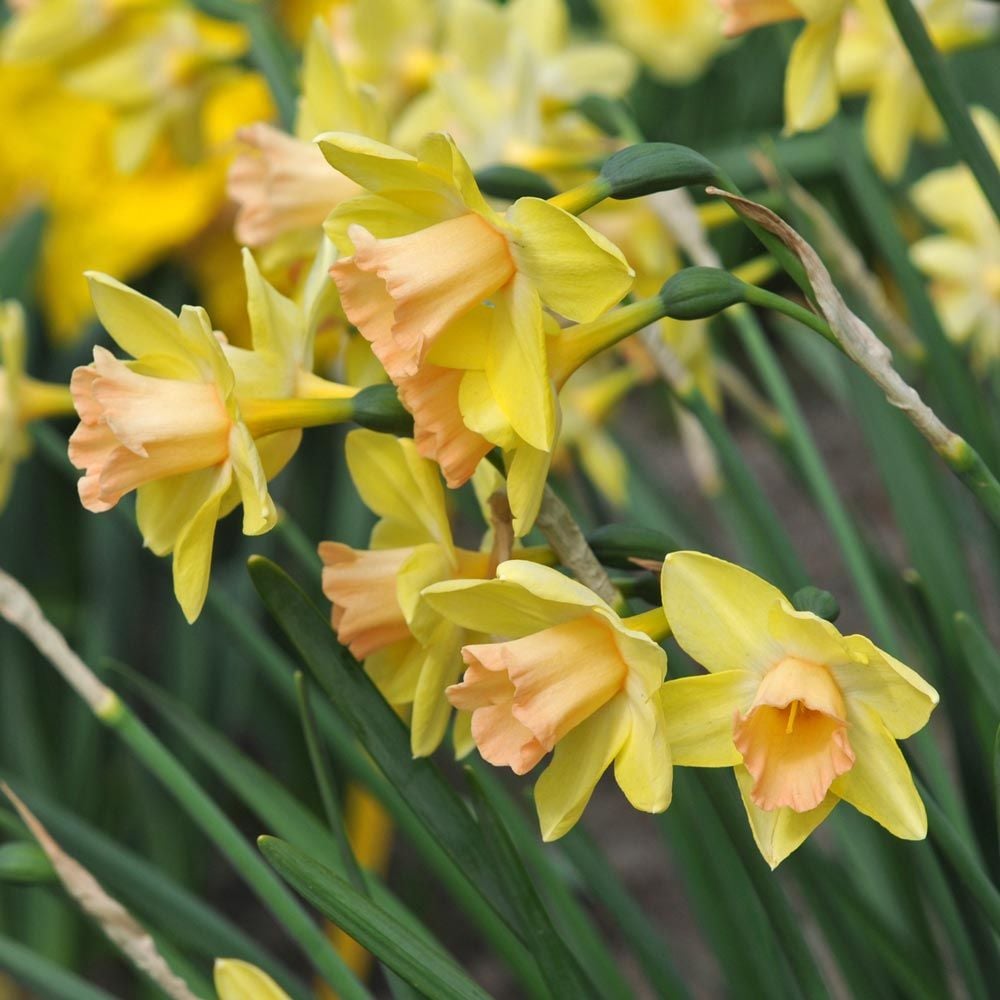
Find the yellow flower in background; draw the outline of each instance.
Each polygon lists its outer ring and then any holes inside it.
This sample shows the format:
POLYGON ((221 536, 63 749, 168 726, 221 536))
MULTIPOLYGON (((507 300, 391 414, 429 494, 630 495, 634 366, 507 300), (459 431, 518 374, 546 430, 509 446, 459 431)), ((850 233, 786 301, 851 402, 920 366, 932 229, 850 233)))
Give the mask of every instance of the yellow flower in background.
POLYGON ((637 54, 657 77, 668 82, 686 82, 700 74, 724 42, 718 9, 709 0, 597 0, 597 5, 612 36, 637 54))
POLYGON ((806 23, 791 49, 785 77, 785 115, 786 131, 793 132, 811 130, 821 127, 835 115, 840 104, 835 59, 841 35, 843 15, 848 0, 716 0, 726 14, 723 29, 728 36, 740 35, 766 24, 789 20, 804 19, 806 23))
POLYGON ((663 609, 678 645, 710 673, 667 682, 661 696, 676 765, 734 768, 752 830, 760 851, 772 869, 796 849, 842 798, 900 838, 918 840, 927 834, 926 812, 896 741, 921 730, 938 701, 937 692, 910 669, 861 635, 842 636, 834 626, 811 613, 795 611, 779 590, 743 568, 701 553, 680 551, 666 556, 662 574, 663 609))
POLYGON ((432 753, 443 739, 452 710, 444 691, 461 674, 460 648, 465 636, 461 629, 439 616, 421 597, 421 591, 433 582, 458 578, 485 577, 490 571, 490 553, 456 548, 452 536, 437 466, 420 457, 412 441, 358 428, 348 435, 346 447, 347 466, 364 503, 380 517, 372 532, 369 550, 358 550, 336 542, 322 542, 318 550, 323 561, 323 591, 332 604, 332 623, 340 641, 359 659, 387 701, 409 715, 412 751, 417 757, 432 753))
POLYGON ((535 799, 543 837, 547 842, 565 835, 578 821, 601 775, 614 761, 616 781, 634 808, 659 813, 669 806, 673 771, 662 712, 656 695, 667 669, 666 654, 646 633, 633 629, 593 592, 553 569, 530 562, 513 560, 501 563, 495 580, 442 582, 424 590, 424 599, 443 617, 486 640, 461 649, 466 668, 463 680, 447 690, 453 706, 472 713, 472 735, 483 758, 524 775, 551 751, 554 755, 535 785, 535 799))
MULTIPOLYGON (((941 234, 924 237, 912 245, 911 255, 915 263, 931 280, 930 291, 947 333, 956 343, 969 343, 974 368, 983 375, 1000 360, 1000 227, 970 169, 964 164, 931 172, 911 188, 911 198, 922 214, 942 230, 941 234)), ((990 112, 978 107, 972 114, 995 160, 1000 161, 1000 124, 990 112)))
POLYGON ((338 261, 331 270, 347 316, 367 338, 393 380, 416 375, 449 325, 487 302, 494 320, 468 348, 485 356, 485 378, 502 418, 531 446, 545 452, 551 448, 555 431, 555 410, 547 369, 542 305, 574 321, 594 319, 622 298, 631 284, 631 270, 616 247, 574 216, 539 198, 520 198, 501 215, 490 207, 480 193, 467 163, 447 135, 428 135, 417 158, 363 137, 331 132, 318 141, 331 164, 371 193, 341 205, 328 219, 327 232, 340 248, 353 246, 353 254, 338 261))
POLYGON ((318 133, 335 129, 382 138, 386 126, 369 93, 348 79, 333 50, 327 30, 317 21, 308 39, 303 58, 302 85, 294 137, 262 121, 239 130, 238 137, 247 150, 233 161, 228 173, 227 192, 238 208, 234 231, 238 242, 254 248, 270 244, 282 237, 292 236, 289 256, 315 253, 324 219, 341 201, 362 193, 358 185, 330 167, 312 140, 318 133))
MULTIPOLYGON (((934 106, 882 0, 854 0, 854 8, 844 22, 844 34, 837 51, 837 74, 841 89, 846 94, 868 94, 864 121, 866 145, 878 170, 889 179, 897 178, 905 167, 914 138, 937 142, 942 136, 942 124, 934 106)), ((982 42, 1000 23, 1000 14, 994 6, 969 0, 916 0, 937 49, 947 53, 982 42)))
POLYGON ((217 959, 214 965, 214 985, 219 1000, 290 1000, 287 994, 269 975, 250 963, 235 959, 217 959))
POLYGON ((0 512, 8 500, 17 463, 30 451, 30 442, 24 428, 33 421, 50 417, 68 415, 73 412, 72 400, 67 386, 42 382, 28 376, 24 370, 26 355, 26 324, 23 308, 16 300, 0 301, 0 512))

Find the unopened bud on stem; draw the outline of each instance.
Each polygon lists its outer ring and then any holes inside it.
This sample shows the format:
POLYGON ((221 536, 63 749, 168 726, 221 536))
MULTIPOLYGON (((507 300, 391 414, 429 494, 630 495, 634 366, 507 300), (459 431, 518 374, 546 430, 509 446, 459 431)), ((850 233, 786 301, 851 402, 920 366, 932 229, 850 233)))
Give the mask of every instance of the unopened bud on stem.
POLYGON ((683 270, 672 276, 662 287, 659 294, 666 316, 681 320, 691 320, 710 317, 735 304, 746 302, 749 285, 723 269, 707 267, 691 267, 683 270))

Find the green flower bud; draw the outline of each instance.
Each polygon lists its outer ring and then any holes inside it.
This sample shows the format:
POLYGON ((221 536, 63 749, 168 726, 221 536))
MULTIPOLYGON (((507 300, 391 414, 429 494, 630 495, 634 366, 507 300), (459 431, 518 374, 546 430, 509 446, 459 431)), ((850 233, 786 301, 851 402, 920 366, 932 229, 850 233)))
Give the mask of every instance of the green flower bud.
POLYGON ((690 148, 670 143, 641 143, 629 147, 609 157, 602 166, 601 175, 610 185, 612 198, 628 199, 696 184, 706 184, 717 182, 717 169, 714 164, 690 148))
POLYGON ((791 601, 796 610, 812 613, 825 620, 833 622, 838 618, 840 611, 839 603, 830 592, 811 586, 807 586, 799 590, 792 596, 791 601))
POLYGON ((476 181, 483 194, 495 198, 512 201, 522 197, 533 197, 548 199, 556 194, 555 188, 542 176, 528 169, 509 165, 493 165, 476 172, 476 181))
POLYGON ((364 428, 405 437, 412 435, 413 429, 413 418, 399 400, 395 387, 388 384, 365 387, 352 398, 353 410, 352 420, 364 428))
POLYGON ((692 267, 683 270, 672 276, 662 287, 659 294, 667 316, 675 319, 688 320, 710 317, 735 304, 745 302, 748 285, 724 269, 705 267, 692 267))

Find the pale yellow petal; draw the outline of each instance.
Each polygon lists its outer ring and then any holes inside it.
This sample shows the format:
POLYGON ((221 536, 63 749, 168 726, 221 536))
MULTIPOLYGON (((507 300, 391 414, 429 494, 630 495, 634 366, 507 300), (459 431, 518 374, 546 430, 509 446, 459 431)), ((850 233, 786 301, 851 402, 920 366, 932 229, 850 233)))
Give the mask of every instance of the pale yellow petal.
POLYGON ((519 538, 527 534, 534 525, 542 500, 552 456, 550 452, 539 450, 524 444, 515 448, 508 460, 507 490, 508 500, 514 519, 514 534, 519 538))
POLYGON ((222 497, 228 486, 232 475, 228 465, 224 465, 218 470, 216 483, 208 498, 197 512, 180 531, 173 550, 173 579, 175 596, 188 622, 193 623, 198 617, 203 606, 208 589, 215 530, 222 497))
POLYGON ((631 720, 625 695, 619 695, 609 703, 572 730, 556 746, 551 762, 535 784, 534 795, 543 839, 547 842, 560 838, 573 827, 582 814, 599 779, 621 750, 628 736, 631 720))
POLYGON ((614 766, 615 780, 633 808, 650 813, 661 813, 668 807, 671 800, 673 772, 672 758, 663 711, 658 699, 630 698, 627 703, 630 725, 627 737, 615 759, 614 766))
POLYGON ((709 671, 748 670, 760 673, 781 659, 781 647, 770 637, 768 625, 772 607, 785 599, 779 590, 751 572, 736 565, 703 553, 683 551, 669 554, 664 563, 661 579, 663 608, 677 642, 694 659, 709 671))
POLYGON ((830 790, 881 825, 895 836, 910 840, 922 840, 927 834, 927 819, 924 805, 915 787, 910 770, 895 740, 874 710, 856 701, 848 703, 849 740, 856 756, 854 766, 834 781, 830 790))
POLYGON ((136 500, 136 519, 145 546, 159 556, 167 555, 172 551, 180 534, 218 488, 218 469, 214 467, 146 483, 138 488, 136 500))
POLYGON ((769 631, 771 636, 781 648, 784 655, 831 667, 836 664, 851 662, 851 656, 843 637, 833 624, 810 612, 797 611, 787 601, 783 600, 772 608, 769 617, 769 631))
POLYGON ((269 975, 250 963, 235 959, 217 959, 214 968, 214 984, 219 1000, 290 1000, 287 994, 269 975))
POLYGON ((441 623, 424 648, 425 657, 413 698, 411 721, 411 750, 415 757, 426 756, 434 752, 444 737, 453 709, 445 694, 445 687, 458 681, 464 667, 460 651, 463 631, 447 623, 441 623))
POLYGON ((799 813, 786 806, 770 811, 764 811, 752 803, 750 796, 755 781, 741 764, 734 771, 755 842, 763 858, 773 870, 802 844, 806 839, 827 817, 839 801, 838 796, 830 792, 819 806, 806 812, 799 813))
POLYGON ((244 424, 235 423, 230 434, 230 457, 243 508, 243 534, 254 536, 265 533, 273 528, 277 519, 276 509, 269 493, 267 479, 252 436, 244 424))
POLYGON ((589 321, 595 319, 625 296, 631 287, 634 274, 618 247, 585 223, 543 199, 521 198, 508 210, 507 217, 515 232, 513 252, 519 269, 534 285, 543 302, 559 314, 576 321, 589 321))
POLYGON ((665 718, 667 739, 670 745, 675 765, 681 766, 720 767, 738 765, 743 760, 733 741, 734 721, 737 713, 746 713, 759 684, 759 677, 749 671, 729 670, 715 673, 669 680, 662 687, 659 694, 665 718))
POLYGON ((786 72, 785 89, 785 110, 786 128, 790 131, 806 131, 816 129, 827 123, 838 112, 839 100, 834 58, 840 34, 840 16, 805 24, 792 48, 786 72))

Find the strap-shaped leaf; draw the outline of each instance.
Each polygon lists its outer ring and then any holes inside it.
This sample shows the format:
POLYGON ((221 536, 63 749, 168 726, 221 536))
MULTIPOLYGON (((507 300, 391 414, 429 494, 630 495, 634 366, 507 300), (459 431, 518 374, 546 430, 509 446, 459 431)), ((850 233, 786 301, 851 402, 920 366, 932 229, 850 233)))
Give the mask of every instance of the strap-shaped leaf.
POLYGON ((471 980, 458 965, 415 935, 406 927, 363 896, 344 879, 303 852, 276 838, 261 837, 258 843, 265 857, 283 878, 326 917, 342 929, 423 994, 436 1000, 488 1000, 489 995, 471 980))

